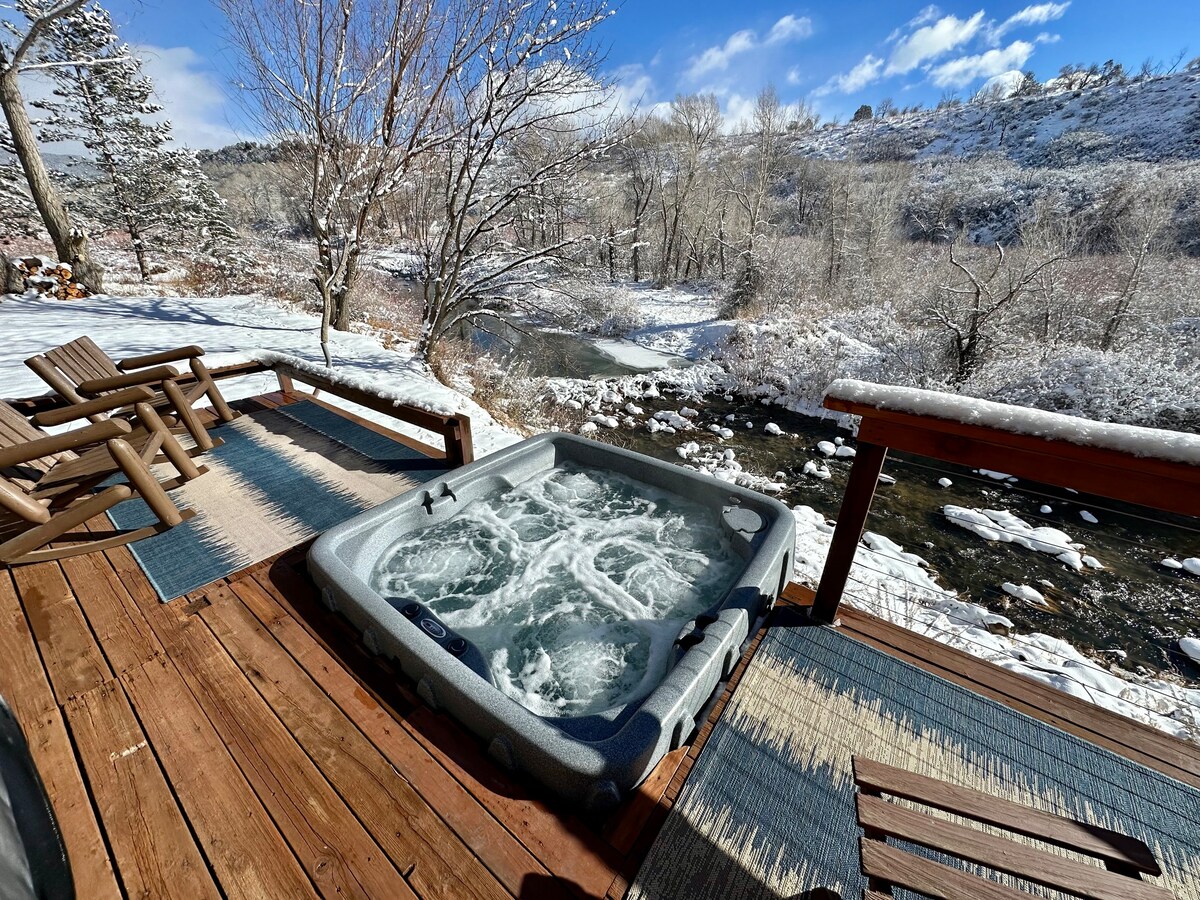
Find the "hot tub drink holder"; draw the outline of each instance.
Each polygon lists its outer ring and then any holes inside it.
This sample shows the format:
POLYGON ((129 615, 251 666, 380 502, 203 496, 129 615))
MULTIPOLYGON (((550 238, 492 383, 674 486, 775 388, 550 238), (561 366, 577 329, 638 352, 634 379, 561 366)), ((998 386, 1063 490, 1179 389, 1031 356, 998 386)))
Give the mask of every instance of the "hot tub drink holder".
POLYGON ((420 697, 433 708, 446 711, 487 743, 490 756, 509 771, 526 773, 593 812, 611 808, 652 770, 663 756, 689 739, 714 689, 733 672, 757 618, 770 608, 790 578, 795 526, 790 511, 777 500, 644 455, 565 434, 547 434, 526 440, 447 474, 446 478, 402 495, 327 531, 309 551, 309 568, 327 606, 348 618, 362 633, 368 650, 396 660, 405 674, 415 680, 420 697), (660 684, 641 700, 584 717, 542 717, 523 707, 494 687, 484 654, 420 602, 389 601, 369 585, 370 574, 385 551, 405 533, 444 521, 472 500, 515 485, 563 463, 612 471, 711 508, 719 517, 724 531, 745 567, 728 592, 683 628, 675 642, 675 660, 660 684))

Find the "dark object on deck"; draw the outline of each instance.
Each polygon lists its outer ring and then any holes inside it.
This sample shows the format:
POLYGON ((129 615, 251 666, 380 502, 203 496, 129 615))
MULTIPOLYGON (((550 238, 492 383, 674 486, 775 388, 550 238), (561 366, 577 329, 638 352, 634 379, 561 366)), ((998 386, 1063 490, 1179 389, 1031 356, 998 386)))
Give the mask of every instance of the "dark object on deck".
MULTIPOLYGON (((207 395, 220 420, 227 422, 236 417, 216 386, 211 374, 200 358, 205 353, 199 346, 190 346, 114 361, 86 335, 43 354, 26 359, 26 364, 53 389, 73 404, 85 404, 89 398, 100 398, 132 386, 147 386, 155 392, 150 401, 155 408, 171 414, 169 425, 179 424, 190 434, 201 452, 212 449, 215 444, 197 418, 192 406, 203 396, 207 395), (180 373, 168 363, 188 361, 192 374, 189 379, 177 379, 180 373)), ((88 415, 92 422, 104 421, 112 410, 96 410, 88 415)))
POLYGON ((0 697, 0 798, 6 802, 0 803, 0 848, 10 848, 0 855, 0 895, 9 898, 36 898, 40 900, 73 900, 75 893, 70 864, 54 813, 20 727, 5 702, 0 697))
POLYGON ((1094 900, 1174 900, 1170 891, 1140 881, 1141 874, 1162 875, 1161 869, 1145 843, 1118 832, 1037 810, 971 789, 856 756, 852 760, 855 780, 857 819, 865 834, 860 841, 862 872, 870 880, 864 898, 888 897, 895 886, 934 896, 967 896, 990 900, 1018 900, 1028 893, 888 843, 887 838, 915 845, 1036 884, 1094 900), (1026 844, 883 799, 885 794, 1101 860, 1105 869, 1026 844))

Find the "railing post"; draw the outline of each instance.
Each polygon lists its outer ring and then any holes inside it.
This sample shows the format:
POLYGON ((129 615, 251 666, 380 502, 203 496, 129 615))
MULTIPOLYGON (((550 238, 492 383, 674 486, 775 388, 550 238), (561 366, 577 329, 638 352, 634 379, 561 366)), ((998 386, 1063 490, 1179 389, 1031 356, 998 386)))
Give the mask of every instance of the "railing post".
POLYGON ((278 368, 276 371, 277 379, 281 392, 288 394, 294 392, 294 385, 291 376, 278 368))
POLYGON ((831 624, 835 620, 860 538, 864 530, 869 511, 887 453, 887 447, 860 441, 845 491, 827 558, 823 569, 810 615, 815 620, 831 624))
POLYGON ((456 468, 474 461, 473 446, 473 439, 470 418, 465 416, 456 416, 447 420, 443 434, 445 441, 445 447, 448 464, 450 468, 456 468))

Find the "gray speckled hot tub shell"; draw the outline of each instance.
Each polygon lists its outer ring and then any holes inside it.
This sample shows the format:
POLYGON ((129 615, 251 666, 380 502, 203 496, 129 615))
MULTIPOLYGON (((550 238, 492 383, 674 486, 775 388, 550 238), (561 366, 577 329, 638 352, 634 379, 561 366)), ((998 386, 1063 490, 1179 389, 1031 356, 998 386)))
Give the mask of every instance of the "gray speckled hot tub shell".
POLYGON ((694 731, 697 715, 719 683, 733 671, 754 620, 772 604, 790 577, 795 523, 786 506, 771 498, 653 458, 567 434, 546 434, 518 443, 378 506, 324 533, 309 551, 309 567, 326 605, 345 616, 362 631, 368 649, 395 659, 418 686, 418 694, 434 708, 445 710, 487 742, 490 755, 506 768, 528 774, 592 811, 609 808, 642 780, 666 753, 682 744, 694 731), (595 715, 577 718, 548 718, 535 714, 508 697, 448 651, 417 624, 368 585, 371 574, 380 557, 402 534, 446 520, 464 505, 499 488, 511 487, 549 469, 567 462, 618 473, 707 506, 718 514, 735 550, 745 559, 744 571, 727 594, 685 628, 676 644, 677 660, 661 682, 644 700, 595 715))

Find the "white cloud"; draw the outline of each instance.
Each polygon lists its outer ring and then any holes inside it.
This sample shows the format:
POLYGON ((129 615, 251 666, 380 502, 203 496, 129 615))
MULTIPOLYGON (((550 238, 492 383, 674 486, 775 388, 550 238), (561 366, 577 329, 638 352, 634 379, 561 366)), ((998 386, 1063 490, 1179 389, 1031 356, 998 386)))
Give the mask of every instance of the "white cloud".
POLYGON ((752 97, 744 97, 736 93, 729 96, 725 102, 723 117, 723 130, 728 133, 735 133, 744 129, 751 121, 755 112, 756 98, 752 97))
POLYGON ((798 66, 792 66, 787 72, 785 78, 786 82, 790 85, 800 85, 802 78, 801 71, 798 66))
POLYGON ((142 58, 144 70, 154 83, 156 96, 165 110, 160 117, 171 120, 175 143, 193 148, 218 148, 248 137, 233 127, 229 119, 226 94, 205 67, 205 60, 190 47, 163 48, 141 44, 133 49, 142 58))
POLYGON ((1016 41, 1002 49, 992 49, 980 54, 961 57, 947 62, 933 68, 930 73, 931 80, 936 85, 942 87, 962 87, 979 78, 986 78, 1003 73, 1009 70, 1022 68, 1035 49, 1033 44, 1023 41, 1016 41))
POLYGON ((1041 25, 1060 19, 1066 12, 1070 5, 1070 0, 1060 3, 1050 2, 1027 6, 1010 17, 1002 23, 991 30, 991 36, 993 40, 998 41, 1009 31, 1018 27, 1036 25, 1041 25))
POLYGON ((635 110, 643 108, 654 91, 655 86, 652 78, 639 63, 619 67, 613 74, 613 96, 616 109, 625 115, 635 110))
POLYGON ((807 17, 798 17, 790 14, 782 17, 774 24, 765 41, 766 45, 772 45, 806 39, 812 36, 813 28, 811 19, 807 17))
POLYGON ((1035 42, 1039 44, 1053 44, 1058 43, 1061 39, 1061 35, 1054 33, 1040 32, 1035 39, 1035 42))
POLYGON ((905 74, 925 62, 933 59, 969 41, 978 34, 984 22, 985 13, 981 10, 965 21, 953 15, 947 15, 931 24, 922 26, 898 42, 891 54, 886 71, 886 75, 905 74))
POLYGON ((691 59, 690 64, 684 75, 691 80, 697 80, 711 73, 726 70, 734 58, 761 47, 778 45, 810 37, 813 32, 811 18, 785 15, 775 23, 765 39, 760 41, 756 32, 750 29, 743 29, 732 34, 723 44, 710 47, 691 59))
POLYGON ((849 72, 832 77, 823 85, 815 90, 814 95, 821 96, 836 92, 847 94, 856 92, 877 80, 880 76, 884 60, 869 54, 849 72))
POLYGON ((700 55, 692 59, 691 64, 686 74, 694 80, 709 73, 726 69, 733 57, 752 49, 757 45, 756 34, 751 30, 742 30, 735 33, 729 37, 723 46, 714 46, 707 49, 700 55))

